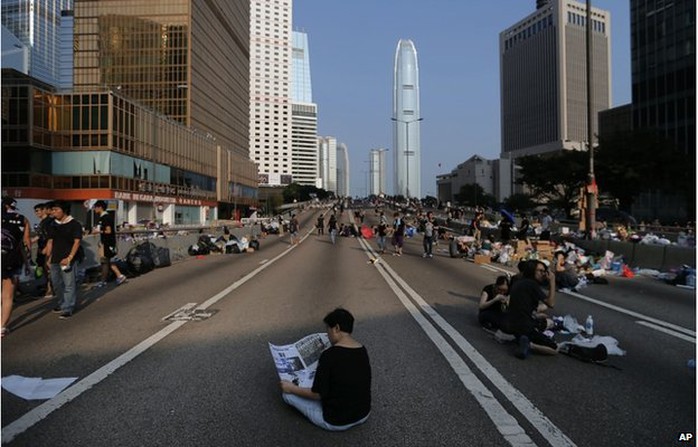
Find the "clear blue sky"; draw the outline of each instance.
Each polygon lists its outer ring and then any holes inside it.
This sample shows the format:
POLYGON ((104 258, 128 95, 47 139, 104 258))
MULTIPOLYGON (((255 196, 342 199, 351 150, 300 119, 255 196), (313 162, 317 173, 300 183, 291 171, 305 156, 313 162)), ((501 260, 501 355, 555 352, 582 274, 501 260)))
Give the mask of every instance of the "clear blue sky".
MULTIPOLYGON (((365 195, 369 150, 378 147, 392 148, 392 83, 394 55, 398 40, 405 37, 414 41, 417 50, 420 74, 422 169, 422 195, 436 195, 436 174, 448 172, 476 153, 490 159, 498 158, 500 151, 500 112, 498 34, 535 10, 535 0, 293 0, 293 28, 308 33, 313 96, 314 102, 318 104, 318 135, 334 136, 349 147, 352 195, 365 195)), ((629 0, 593 0, 591 5, 611 12, 612 106, 630 103, 631 93, 629 0)), ((392 152, 388 152, 389 165, 388 188, 392 193, 392 152)))

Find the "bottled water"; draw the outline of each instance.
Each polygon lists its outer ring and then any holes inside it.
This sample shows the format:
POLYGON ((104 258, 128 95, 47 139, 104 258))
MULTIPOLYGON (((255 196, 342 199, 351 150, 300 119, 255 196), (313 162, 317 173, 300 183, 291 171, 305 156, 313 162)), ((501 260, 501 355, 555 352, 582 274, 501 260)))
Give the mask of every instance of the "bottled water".
POLYGON ((594 324, 593 319, 591 315, 589 315, 586 320, 585 325, 585 331, 588 336, 593 336, 594 332, 594 324))

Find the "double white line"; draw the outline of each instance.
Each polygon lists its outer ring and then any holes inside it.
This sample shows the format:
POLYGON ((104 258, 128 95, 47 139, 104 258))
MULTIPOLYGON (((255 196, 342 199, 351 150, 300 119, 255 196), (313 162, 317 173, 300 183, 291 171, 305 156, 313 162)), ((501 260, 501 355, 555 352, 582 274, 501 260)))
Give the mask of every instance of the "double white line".
MULTIPOLYGON (((548 442, 552 446, 559 447, 576 445, 519 391, 512 385, 456 330, 448 323, 427 303, 381 258, 372 263, 404 306, 443 355, 466 388, 478 402, 504 438, 513 446, 531 446, 535 444, 518 422, 502 405, 487 387, 470 369, 461 356, 437 330, 437 326, 450 337, 457 346, 490 381, 548 442), (424 315, 430 316, 430 322, 424 315)), ((377 255, 366 241, 359 237, 360 243, 369 259, 377 259, 377 255)))

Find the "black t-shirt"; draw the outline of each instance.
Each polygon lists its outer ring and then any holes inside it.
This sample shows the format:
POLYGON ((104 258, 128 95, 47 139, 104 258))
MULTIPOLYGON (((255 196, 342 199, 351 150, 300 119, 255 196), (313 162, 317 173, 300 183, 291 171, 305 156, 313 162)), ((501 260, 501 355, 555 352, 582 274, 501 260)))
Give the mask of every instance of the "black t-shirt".
POLYGON ((312 390, 321 395, 324 420, 330 424, 340 426, 349 424, 360 420, 369 414, 371 406, 371 369, 368 354, 365 347, 357 348, 349 348, 337 346, 333 346, 322 353, 317 368, 312 390))
MULTIPOLYGON (((497 284, 489 284, 483 288, 482 292, 486 293, 487 295, 486 301, 488 302, 492 300, 498 294, 495 289, 497 284)), ((481 309, 480 312, 486 311, 489 312, 493 312, 502 313, 502 306, 495 304, 485 309, 481 309)))
POLYGON ((55 220, 52 217, 48 216, 41 220, 38 226, 37 234, 38 238, 38 248, 42 249, 46 246, 52 226, 55 224, 55 220))
POLYGON ((383 223, 380 223, 377 227, 377 234, 382 237, 387 235, 387 225, 383 223))
MULTIPOLYGON (((51 263, 56 264, 60 263, 61 260, 69 256, 75 239, 82 239, 82 225, 76 219, 72 219, 68 222, 62 223, 56 221, 56 225, 52 227, 51 231, 48 238, 53 241, 51 256, 51 263)), ((74 258, 72 262, 76 261, 74 258)))
POLYGON ((532 314, 537 309, 538 303, 546 299, 547 295, 543 290, 538 282, 529 278, 523 278, 516 281, 511 288, 509 305, 507 311, 508 321, 513 334, 526 334, 537 325, 532 314))
POLYGON ((8 212, 2 211, 2 218, 3 246, 2 262, 4 270, 10 270, 20 267, 24 262, 24 257, 22 249, 24 242, 24 233, 27 222, 24 216, 15 212, 8 212))
POLYGON ((98 223, 100 230, 100 241, 103 246, 112 247, 116 247, 116 231, 114 225, 114 219, 112 215, 108 212, 104 212, 98 219, 98 223), (112 229, 110 234, 105 233, 108 226, 112 229))

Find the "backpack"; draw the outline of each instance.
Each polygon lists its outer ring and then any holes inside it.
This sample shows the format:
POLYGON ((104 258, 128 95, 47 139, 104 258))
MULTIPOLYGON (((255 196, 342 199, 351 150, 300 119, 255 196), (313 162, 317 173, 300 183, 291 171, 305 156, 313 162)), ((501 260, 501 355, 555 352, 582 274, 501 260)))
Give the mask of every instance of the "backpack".
MULTIPOLYGON (((2 253, 2 265, 5 270, 12 270, 22 266, 24 262, 21 249, 22 245, 17 233, 20 233, 20 228, 15 221, 7 218, 3 214, 2 223, 2 235, 1 239, 2 253)), ((20 219, 24 219, 21 215, 20 219)))
POLYGON ((604 344, 599 344, 593 348, 571 344, 568 344, 565 348, 560 350, 560 352, 582 361, 594 363, 603 363, 607 361, 608 357, 608 350, 604 344))

